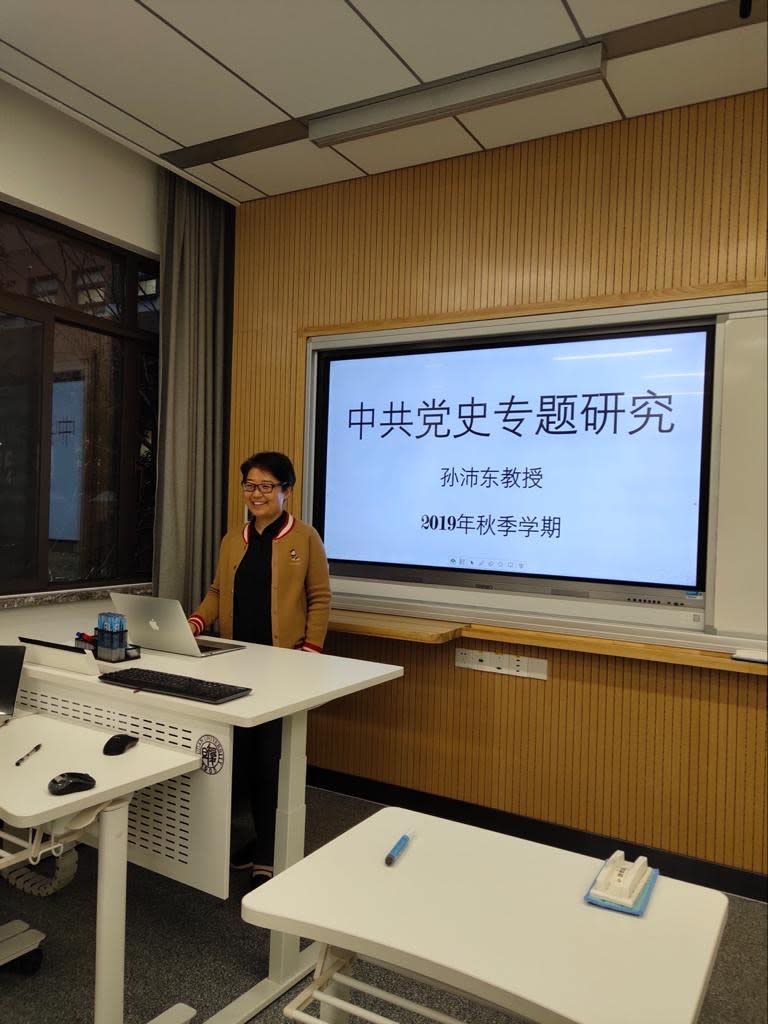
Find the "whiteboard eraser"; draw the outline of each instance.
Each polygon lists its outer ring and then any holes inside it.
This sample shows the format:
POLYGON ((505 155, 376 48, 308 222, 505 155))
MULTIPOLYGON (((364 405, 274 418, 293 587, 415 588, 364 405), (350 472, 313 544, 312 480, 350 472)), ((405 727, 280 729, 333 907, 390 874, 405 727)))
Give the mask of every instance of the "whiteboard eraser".
POLYGON ((735 660, 747 661, 761 663, 768 663, 768 652, 764 651, 747 649, 738 649, 733 652, 732 657, 735 660))

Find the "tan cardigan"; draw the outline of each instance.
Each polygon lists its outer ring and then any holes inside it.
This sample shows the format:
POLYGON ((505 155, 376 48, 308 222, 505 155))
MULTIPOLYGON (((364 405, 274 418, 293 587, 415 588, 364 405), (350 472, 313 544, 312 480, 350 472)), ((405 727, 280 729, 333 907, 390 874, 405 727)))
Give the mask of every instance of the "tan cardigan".
MULTIPOLYGON (((313 527, 295 518, 289 513, 286 524, 273 539, 271 565, 271 617, 273 646, 321 651, 324 643, 330 612, 331 594, 327 559, 321 538, 313 527)), ((221 543, 216 575, 204 599, 189 619, 194 632, 198 633, 218 620, 221 636, 232 639, 235 573, 247 549, 249 525, 243 529, 239 527, 229 530, 221 543)))

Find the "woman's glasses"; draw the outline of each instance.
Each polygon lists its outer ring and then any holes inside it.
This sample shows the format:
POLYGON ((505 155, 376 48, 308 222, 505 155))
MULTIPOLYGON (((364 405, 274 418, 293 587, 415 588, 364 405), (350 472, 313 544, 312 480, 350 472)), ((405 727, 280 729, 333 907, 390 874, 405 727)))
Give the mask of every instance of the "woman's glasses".
POLYGON ((250 481, 246 481, 241 484, 243 492, 250 495, 256 491, 263 495, 270 495, 274 491, 276 487, 280 487, 284 486, 283 484, 270 482, 255 483, 250 481))

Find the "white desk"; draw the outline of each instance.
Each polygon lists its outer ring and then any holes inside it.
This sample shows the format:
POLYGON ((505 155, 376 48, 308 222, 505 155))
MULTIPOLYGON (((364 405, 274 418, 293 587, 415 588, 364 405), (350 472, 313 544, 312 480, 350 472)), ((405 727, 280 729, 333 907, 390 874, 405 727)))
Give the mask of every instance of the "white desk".
MULTIPOLYGON (((21 706, 101 725, 203 754, 203 770, 187 781, 167 783, 133 800, 129 817, 129 860, 222 898, 228 897, 232 743, 234 726, 250 727, 281 717, 283 722, 274 869, 279 872, 304 856, 307 711, 329 701, 403 675, 403 667, 247 644, 244 650, 198 659, 144 651, 137 666, 254 688, 251 695, 223 705, 210 705, 143 692, 137 693, 100 682, 97 678, 35 666, 24 667, 20 700, 21 706)), ((76 630, 89 630, 97 620, 98 612, 110 608, 109 600, 98 600, 0 611, 0 643, 15 643, 20 635, 71 643, 76 630)), ((242 1024, 314 968, 313 951, 299 951, 298 938, 273 933, 270 944, 269 977, 210 1020, 212 1024, 242 1024)))
POLYGON ((98 812, 99 839, 94 1024, 123 1024, 123 997, 128 803, 135 790, 199 769, 200 756, 143 741, 121 756, 105 756, 102 747, 111 732, 42 715, 18 716, 0 730, 0 817, 9 825, 24 829, 48 824, 45 832, 66 835, 70 827, 52 824, 62 819, 73 821, 72 815, 90 817, 89 810, 98 812), (89 772, 97 782, 94 789, 64 796, 51 796, 47 787, 50 778, 64 771, 89 772), (17 767, 15 762, 40 742, 42 748, 17 767))
POLYGON ((660 876, 645 914, 639 918, 587 905, 582 899, 603 863, 597 859, 396 808, 384 809, 242 899, 242 917, 251 924, 284 930, 388 964, 544 1024, 692 1024, 698 1016, 726 918, 728 902, 722 893, 660 876), (386 868, 383 858, 399 836, 413 828, 416 836, 394 866, 386 868))
MULTIPOLYGON (((137 666, 254 688, 250 696, 217 706, 110 686, 93 677, 31 665, 24 667, 19 704, 23 707, 101 725, 204 753, 203 772, 192 778, 190 785, 169 785, 134 803, 130 814, 129 860, 223 899, 229 895, 229 845, 233 727, 251 727, 276 718, 283 718, 283 748, 277 833, 278 867, 303 856, 306 712, 326 702, 402 675, 401 667, 254 645, 246 645, 244 650, 198 659, 144 651, 137 666)), ((0 643, 15 643, 21 634, 71 644, 75 631, 88 628, 110 601, 91 601, 0 611, 0 643)))

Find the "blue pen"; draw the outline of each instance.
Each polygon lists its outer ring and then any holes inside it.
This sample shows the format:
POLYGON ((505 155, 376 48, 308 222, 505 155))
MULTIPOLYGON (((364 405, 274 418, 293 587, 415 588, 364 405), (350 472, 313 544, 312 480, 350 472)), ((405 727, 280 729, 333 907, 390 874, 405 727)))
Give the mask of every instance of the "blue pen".
POLYGON ((385 858, 385 863, 388 867, 394 864, 406 848, 415 833, 412 831, 401 836, 394 845, 385 858))

